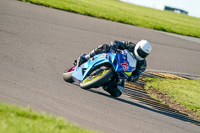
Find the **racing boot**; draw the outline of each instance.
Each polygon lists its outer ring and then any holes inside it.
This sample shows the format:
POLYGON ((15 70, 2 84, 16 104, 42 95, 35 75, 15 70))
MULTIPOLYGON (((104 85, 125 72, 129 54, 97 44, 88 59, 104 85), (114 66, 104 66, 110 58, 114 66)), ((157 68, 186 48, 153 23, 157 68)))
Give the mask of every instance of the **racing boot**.
POLYGON ((74 61, 74 65, 78 65, 78 67, 82 65, 83 63, 87 62, 88 58, 86 58, 86 54, 82 54, 78 59, 74 61))
POLYGON ((90 54, 82 54, 78 59, 74 61, 74 65, 78 64, 77 65, 79 66, 86 62, 88 60, 96 55, 101 53, 105 53, 110 51, 110 46, 107 44, 103 44, 101 45, 100 45, 89 53, 90 54))

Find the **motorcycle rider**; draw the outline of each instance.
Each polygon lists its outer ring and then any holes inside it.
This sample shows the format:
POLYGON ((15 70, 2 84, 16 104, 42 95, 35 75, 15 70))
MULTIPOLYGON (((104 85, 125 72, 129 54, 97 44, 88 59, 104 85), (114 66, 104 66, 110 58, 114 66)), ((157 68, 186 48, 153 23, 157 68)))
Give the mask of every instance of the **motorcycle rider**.
MULTIPOLYGON (((144 72, 147 66, 146 60, 145 59, 150 53, 152 48, 150 43, 146 40, 142 40, 135 44, 133 42, 127 41, 120 41, 114 40, 116 41, 111 41, 111 44, 104 44, 100 45, 89 53, 90 54, 82 54, 77 60, 76 59, 74 64, 79 66, 84 63, 95 55, 103 53, 107 53, 114 49, 115 53, 118 49, 122 50, 126 49, 130 51, 135 57, 137 60, 137 64, 136 68, 132 73, 127 80, 133 82, 137 81, 141 73, 144 72)), ((125 80, 121 79, 115 79, 112 81, 108 83, 110 84, 103 86, 103 89, 115 97, 119 97, 122 93, 124 89, 125 85, 125 80)))

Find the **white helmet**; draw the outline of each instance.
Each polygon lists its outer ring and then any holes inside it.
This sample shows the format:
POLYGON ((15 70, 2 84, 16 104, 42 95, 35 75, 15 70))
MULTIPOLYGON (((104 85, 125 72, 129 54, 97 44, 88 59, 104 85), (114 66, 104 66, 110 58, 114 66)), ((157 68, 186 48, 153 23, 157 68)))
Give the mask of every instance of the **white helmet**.
POLYGON ((146 40, 142 40, 138 42, 135 47, 134 52, 135 55, 138 60, 144 60, 150 53, 152 49, 151 44, 146 40))

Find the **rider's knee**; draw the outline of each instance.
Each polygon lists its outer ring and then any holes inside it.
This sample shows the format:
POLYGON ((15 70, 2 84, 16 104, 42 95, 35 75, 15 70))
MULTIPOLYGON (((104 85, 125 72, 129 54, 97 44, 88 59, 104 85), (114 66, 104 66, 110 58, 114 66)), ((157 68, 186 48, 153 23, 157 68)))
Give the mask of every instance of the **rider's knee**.
POLYGON ((118 85, 113 85, 109 86, 103 87, 104 90, 108 92, 111 96, 116 97, 118 97, 122 95, 124 88, 124 86, 118 86, 120 85, 116 86, 118 85))

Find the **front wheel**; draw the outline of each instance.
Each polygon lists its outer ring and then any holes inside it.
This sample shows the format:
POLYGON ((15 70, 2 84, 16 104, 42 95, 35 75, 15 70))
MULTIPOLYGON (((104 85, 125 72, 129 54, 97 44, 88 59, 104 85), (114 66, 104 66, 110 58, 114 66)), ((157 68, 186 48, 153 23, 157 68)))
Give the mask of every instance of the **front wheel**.
POLYGON ((101 68, 96 70, 92 73, 85 79, 80 83, 80 87, 84 89, 97 88, 109 81, 113 75, 113 73, 111 69, 103 69, 101 68))

